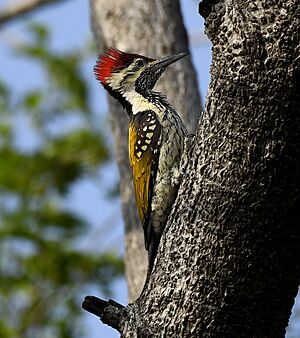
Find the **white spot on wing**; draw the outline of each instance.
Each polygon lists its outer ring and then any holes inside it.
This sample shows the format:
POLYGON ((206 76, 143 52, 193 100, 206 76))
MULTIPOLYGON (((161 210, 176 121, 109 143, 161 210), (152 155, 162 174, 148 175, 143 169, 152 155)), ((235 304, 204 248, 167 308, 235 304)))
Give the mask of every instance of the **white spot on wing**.
POLYGON ((147 133, 146 135, 147 139, 148 137, 150 140, 153 135, 153 133, 147 133))

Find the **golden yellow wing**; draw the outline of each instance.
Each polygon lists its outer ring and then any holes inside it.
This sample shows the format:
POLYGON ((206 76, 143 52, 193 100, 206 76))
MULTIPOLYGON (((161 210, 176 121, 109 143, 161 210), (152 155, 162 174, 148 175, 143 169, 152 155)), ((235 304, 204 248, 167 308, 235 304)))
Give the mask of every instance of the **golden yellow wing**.
POLYGON ((132 169, 136 200, 137 208, 141 223, 144 229, 146 250, 148 246, 149 232, 148 223, 151 212, 151 201, 153 193, 153 188, 156 176, 158 159, 159 153, 158 142, 160 135, 160 125, 153 111, 145 111, 133 116, 129 125, 129 158, 132 169))
POLYGON ((151 172, 151 154, 148 152, 143 154, 143 156, 138 157, 134 150, 134 145, 136 144, 137 132, 134 127, 130 127, 129 132, 129 137, 130 161, 132 169, 134 185, 137 205, 139 217, 142 224, 143 225, 147 216, 148 211, 149 207, 149 200, 148 202, 149 194, 149 184, 151 172))

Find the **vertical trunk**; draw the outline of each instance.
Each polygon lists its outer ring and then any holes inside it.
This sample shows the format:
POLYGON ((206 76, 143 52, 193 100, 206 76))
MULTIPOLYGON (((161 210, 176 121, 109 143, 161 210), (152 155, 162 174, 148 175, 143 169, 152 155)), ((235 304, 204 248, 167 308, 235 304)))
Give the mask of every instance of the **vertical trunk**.
POLYGON ((145 327, 154 322, 153 332, 157 332, 157 326, 168 336, 175 335, 183 337, 283 337, 298 288, 300 275, 300 206, 299 201, 300 153, 300 92, 299 83, 300 67, 299 0, 281 1, 238 1, 224 0, 213 6, 206 22, 206 31, 213 44, 212 78, 206 103, 206 110, 202 117, 194 148, 190 152, 189 174, 182 185, 173 213, 168 221, 169 231, 163 240, 156 267, 149 286, 137 305, 145 327), (158 321, 154 320, 162 315, 162 309, 165 316, 158 321), (186 320, 187 326, 181 325, 186 320))
POLYGON ((188 162, 185 176, 166 228, 159 250, 156 264, 148 285, 137 301, 122 310, 111 303, 104 305, 105 311, 100 317, 122 333, 122 337, 247 337, 268 338, 283 337, 299 282, 300 272, 300 183, 300 33, 300 0, 240 0, 206 1, 199 7, 206 18, 206 31, 213 44, 213 62, 211 70, 212 77, 204 113, 193 146, 187 155, 188 162))
MULTIPOLYGON (((101 53, 106 47, 113 47, 125 51, 133 52, 152 57, 161 57, 189 50, 187 35, 183 23, 178 0, 152 0, 146 1, 132 0, 109 1, 105 0, 91 0, 92 25, 99 48, 101 53)), ((144 282, 147 265, 146 252, 144 246, 142 233, 137 214, 132 183, 131 170, 129 166, 127 145, 128 121, 126 114, 114 99, 109 98, 111 123, 115 142, 116 155, 120 173, 120 183, 123 213, 126 232, 126 243, 125 260, 130 302, 139 295, 144 282)), ((158 84, 157 89, 168 95, 168 100, 181 115, 186 123, 190 131, 194 131, 201 108, 200 99, 197 87, 196 75, 190 59, 179 62, 168 69, 158 84)))

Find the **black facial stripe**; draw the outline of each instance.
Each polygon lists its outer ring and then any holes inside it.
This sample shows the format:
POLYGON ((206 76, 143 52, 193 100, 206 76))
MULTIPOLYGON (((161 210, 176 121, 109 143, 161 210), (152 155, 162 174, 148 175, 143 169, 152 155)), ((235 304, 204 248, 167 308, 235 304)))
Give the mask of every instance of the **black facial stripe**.
POLYGON ((111 96, 118 100, 121 104, 126 110, 129 116, 132 114, 132 106, 122 95, 119 91, 115 90, 114 90, 108 85, 104 85, 104 88, 108 91, 111 96))
POLYGON ((135 86, 136 91, 139 93, 144 92, 144 91, 153 89, 153 88, 165 69, 163 68, 158 69, 154 69, 154 66, 150 66, 144 70, 136 81, 135 86))

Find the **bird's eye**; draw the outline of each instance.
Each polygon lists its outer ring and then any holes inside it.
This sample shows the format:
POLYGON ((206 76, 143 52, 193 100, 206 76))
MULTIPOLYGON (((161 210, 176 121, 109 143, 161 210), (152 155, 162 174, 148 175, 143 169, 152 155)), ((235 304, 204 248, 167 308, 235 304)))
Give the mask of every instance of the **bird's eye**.
POLYGON ((139 68, 145 65, 145 60, 141 59, 138 59, 136 62, 135 66, 138 68, 139 68))

